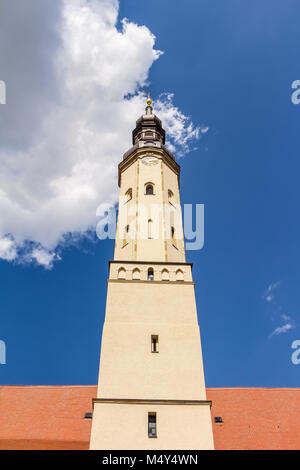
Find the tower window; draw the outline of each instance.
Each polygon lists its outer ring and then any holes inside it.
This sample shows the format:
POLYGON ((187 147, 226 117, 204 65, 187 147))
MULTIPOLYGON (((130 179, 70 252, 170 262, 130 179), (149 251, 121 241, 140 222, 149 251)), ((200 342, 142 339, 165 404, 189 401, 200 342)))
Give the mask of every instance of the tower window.
POLYGON ((145 137, 154 137, 154 135, 152 131, 146 131, 145 133, 145 137))
POLYGON ((132 278, 134 280, 140 280, 140 270, 137 268, 136 267, 133 271, 132 278))
POLYGON ((126 203, 132 199, 132 188, 130 188, 126 191, 125 196, 125 203, 126 203))
POLYGON ((149 268, 148 271, 148 277, 147 277, 149 281, 153 281, 154 279, 154 272, 153 268, 149 268))
POLYGON ((145 192, 146 195, 154 195, 154 188, 153 184, 150 183, 146 185, 145 192))
POLYGON ((120 279, 125 280, 126 278, 126 272, 124 268, 120 268, 118 271, 118 279, 120 279))
POLYGON ((175 229, 172 225, 171 229, 171 233, 172 243, 175 248, 177 248, 177 241, 175 237, 175 229))
POLYGON ((159 351, 159 342, 158 337, 159 339, 158 335, 151 335, 151 352, 154 353, 158 353, 159 351))
POLYGON ((156 438, 157 436, 157 422, 156 413, 154 412, 149 412, 148 415, 148 437, 151 438, 156 438))
POLYGON ((169 281, 170 279, 169 275, 169 271, 166 269, 165 268, 162 272, 162 281, 169 281))
POLYGON ((150 218, 148 221, 148 239, 152 239, 153 238, 152 235, 152 228, 153 222, 150 218))
POLYGON ((170 190, 168 190, 168 202, 172 205, 174 206, 174 193, 170 190))
POLYGON ((125 247, 128 243, 128 237, 129 229, 129 225, 127 225, 124 230, 124 234, 123 243, 122 247, 125 247))

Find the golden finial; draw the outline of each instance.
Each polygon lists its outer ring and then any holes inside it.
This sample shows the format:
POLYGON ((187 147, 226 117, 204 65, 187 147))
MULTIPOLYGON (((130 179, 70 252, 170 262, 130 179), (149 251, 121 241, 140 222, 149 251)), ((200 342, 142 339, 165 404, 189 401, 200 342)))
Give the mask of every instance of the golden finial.
POLYGON ((147 101, 146 99, 147 106, 151 106, 152 102, 152 100, 150 96, 150 93, 148 93, 144 90, 141 91, 147 96, 147 101))
POLYGON ((151 106, 152 102, 152 100, 150 96, 150 93, 148 93, 148 97, 146 101, 147 105, 150 106, 151 106))

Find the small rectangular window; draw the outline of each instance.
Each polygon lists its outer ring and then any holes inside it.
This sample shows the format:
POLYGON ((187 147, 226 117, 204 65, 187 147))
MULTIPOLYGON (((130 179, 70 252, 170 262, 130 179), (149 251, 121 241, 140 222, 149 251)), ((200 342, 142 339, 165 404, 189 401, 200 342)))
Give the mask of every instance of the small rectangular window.
POLYGON ((217 423, 223 423, 222 417, 214 417, 214 422, 217 423))
POLYGON ((148 437, 151 438, 156 438, 157 436, 157 424, 156 413, 154 412, 149 412, 148 415, 148 437))
POLYGON ((158 335, 152 335, 151 338, 151 352, 154 353, 158 353, 159 351, 158 345, 159 347, 158 335))

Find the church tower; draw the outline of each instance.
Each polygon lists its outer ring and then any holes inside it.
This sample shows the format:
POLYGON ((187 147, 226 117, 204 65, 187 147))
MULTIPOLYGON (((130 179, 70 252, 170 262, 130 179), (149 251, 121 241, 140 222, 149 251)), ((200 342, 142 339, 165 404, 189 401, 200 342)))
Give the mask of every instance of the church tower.
POLYGON ((133 135, 133 147, 125 153, 119 167, 120 196, 114 259, 110 260, 106 311, 102 341, 98 391, 94 404, 90 449, 214 449, 210 408, 211 404, 206 398, 200 335, 198 323, 191 263, 186 263, 180 201, 179 184, 180 168, 173 155, 165 146, 165 132, 159 118, 153 114, 152 101, 148 97, 146 113, 137 120, 133 135))

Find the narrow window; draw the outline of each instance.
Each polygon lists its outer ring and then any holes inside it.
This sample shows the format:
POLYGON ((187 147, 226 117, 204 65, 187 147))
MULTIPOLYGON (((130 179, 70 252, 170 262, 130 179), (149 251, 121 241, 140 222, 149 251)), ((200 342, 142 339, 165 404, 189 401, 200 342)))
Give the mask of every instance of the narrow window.
POLYGON ((148 239, 152 239, 152 226, 153 222, 150 218, 148 221, 148 239))
POLYGON ((125 203, 126 203, 132 199, 132 188, 131 188, 127 190, 125 194, 125 203))
POLYGON ((159 351, 159 346, 158 335, 151 335, 151 352, 154 353, 158 353, 159 351))
POLYGON ((128 224, 125 228, 124 233, 123 243, 123 247, 127 245, 128 241, 129 226, 128 224))
POLYGON ((171 228, 171 234, 172 242, 173 246, 177 248, 177 241, 175 237, 175 230, 173 226, 171 228))
POLYGON ((153 268, 149 268, 148 271, 148 279, 149 281, 153 281, 154 279, 154 273, 153 268))
POLYGON ((174 206, 174 193, 170 190, 168 190, 168 202, 172 205, 174 206))
POLYGON ((153 184, 147 184, 145 190, 145 194, 148 195, 153 195, 154 193, 154 188, 153 184))
POLYGON ((170 280, 169 275, 169 271, 166 269, 165 268, 162 272, 162 281, 168 281, 170 280))
POLYGON ((156 413, 154 412, 149 412, 148 415, 148 437, 151 438, 156 438, 157 436, 157 424, 156 413))

